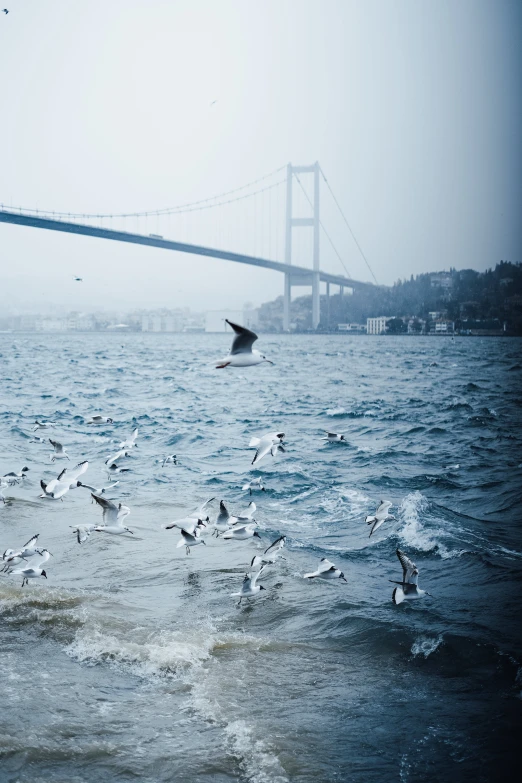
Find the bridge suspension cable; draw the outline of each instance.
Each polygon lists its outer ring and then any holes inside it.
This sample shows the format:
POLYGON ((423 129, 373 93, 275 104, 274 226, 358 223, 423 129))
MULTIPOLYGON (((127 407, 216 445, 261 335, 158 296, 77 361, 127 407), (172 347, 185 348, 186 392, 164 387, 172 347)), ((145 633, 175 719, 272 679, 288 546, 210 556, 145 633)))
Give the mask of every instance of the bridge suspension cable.
POLYGON ((362 257, 374 280, 377 285, 378 285, 377 279, 367 259, 360 246, 336 197, 321 167, 320 169, 321 173, 329 191, 355 243, 362 257))
MULTIPOLYGON (((221 199, 239 192, 268 179, 284 170, 287 166, 283 166, 259 178, 234 189, 200 200, 162 209, 121 213, 78 213, 26 208, 22 207, 8 207, 13 211, 22 211, 42 215, 69 218, 95 218, 99 219, 108 218, 144 217, 170 215, 216 207, 244 199, 280 185, 284 179, 263 188, 236 198, 217 202, 217 199, 221 199)), ((4 208, 3 203, 0 207, 4 208)))
MULTIPOLYGON (((342 258, 329 234, 324 226, 323 222, 319 220, 320 225, 323 231, 330 243, 332 247, 349 279, 351 276, 342 258)), ((304 194, 309 204, 313 209, 313 204, 298 176, 295 172, 294 175, 304 194)))

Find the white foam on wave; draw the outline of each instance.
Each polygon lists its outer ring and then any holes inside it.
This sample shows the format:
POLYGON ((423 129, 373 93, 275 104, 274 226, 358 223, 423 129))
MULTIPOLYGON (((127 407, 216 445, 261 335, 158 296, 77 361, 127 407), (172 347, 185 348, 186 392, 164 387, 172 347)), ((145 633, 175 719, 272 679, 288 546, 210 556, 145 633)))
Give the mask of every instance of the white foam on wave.
POLYGON ((268 748, 263 740, 255 738, 252 728, 243 720, 238 720, 228 724, 225 728, 225 733, 231 750, 238 759, 240 768, 251 783, 288 783, 288 779, 276 755, 268 748))
POLYGON ((337 407, 335 408, 331 408, 326 410, 325 412, 327 416, 333 417, 345 415, 347 412, 345 408, 341 407, 337 407))
MULTIPOLYGON (((447 532, 441 527, 428 531, 423 525, 421 518, 428 510, 428 499, 418 491, 414 491, 404 498, 399 508, 398 514, 399 518, 404 524, 399 534, 405 545, 420 551, 430 552, 436 549, 441 559, 449 559, 459 557, 466 553, 470 550, 462 549, 449 550, 444 544, 441 539, 448 536, 447 532)), ((454 528, 451 534, 455 534, 454 528)))
POLYGON ((411 654, 415 657, 422 656, 427 659, 443 642, 443 636, 442 634, 436 637, 426 635, 422 635, 417 638, 412 645, 411 650, 411 654))
POLYGON ((148 629, 126 629, 119 635, 87 624, 77 631, 73 640, 65 649, 66 654, 79 662, 96 665, 105 661, 126 669, 140 676, 172 676, 187 668, 200 666, 210 656, 215 640, 206 628, 194 629, 190 638, 185 631, 166 631, 152 632, 148 629))

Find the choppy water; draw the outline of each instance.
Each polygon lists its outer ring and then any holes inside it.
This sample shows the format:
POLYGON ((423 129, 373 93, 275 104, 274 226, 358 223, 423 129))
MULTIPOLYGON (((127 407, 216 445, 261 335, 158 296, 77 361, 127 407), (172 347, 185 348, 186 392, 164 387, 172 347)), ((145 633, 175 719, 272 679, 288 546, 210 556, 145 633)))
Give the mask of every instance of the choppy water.
POLYGON ((519 340, 422 338, 262 337, 262 348, 278 363, 242 371, 215 371, 211 363, 226 352, 229 337, 134 335, 1 336, 0 473, 31 467, 25 485, 4 491, 11 501, 0 509, 0 548, 21 546, 35 532, 54 555, 47 565, 48 581, 35 580, 22 590, 18 578, 0 577, 0 781, 89 783, 96 781, 242 781, 250 783, 513 780, 522 705, 520 587, 522 570, 521 479, 522 344, 519 340), (63 503, 39 500, 39 480, 54 478, 64 464, 50 465, 48 447, 28 442, 35 418, 56 420, 53 436, 65 444, 74 462, 90 459, 87 483, 104 483, 103 459, 138 425, 138 447, 126 461, 133 468, 113 494, 133 509, 127 523, 136 535, 124 538, 95 534, 79 547, 68 525, 102 521, 86 490, 70 491, 63 503), (160 528, 213 495, 240 511, 250 500, 240 489, 250 471, 249 438, 273 430, 286 432, 287 453, 258 464, 268 490, 255 496, 263 542, 207 540, 188 555, 176 547, 178 533, 160 528), (252 555, 283 533, 288 536, 286 558, 262 578, 267 591, 256 601, 238 608, 233 598, 252 555), (395 547, 400 546, 418 563, 421 584, 433 597, 397 607, 392 604, 390 580, 401 577, 395 547), (301 578, 325 555, 345 572, 349 584, 308 582, 301 578), (371 540, 363 520, 381 498, 393 501, 396 520, 385 523, 371 540), (114 418, 115 426, 87 427, 84 419, 97 411, 114 418), (327 427, 345 433, 349 444, 325 444, 320 438, 327 427), (156 460, 175 451, 181 464, 162 467, 156 460))

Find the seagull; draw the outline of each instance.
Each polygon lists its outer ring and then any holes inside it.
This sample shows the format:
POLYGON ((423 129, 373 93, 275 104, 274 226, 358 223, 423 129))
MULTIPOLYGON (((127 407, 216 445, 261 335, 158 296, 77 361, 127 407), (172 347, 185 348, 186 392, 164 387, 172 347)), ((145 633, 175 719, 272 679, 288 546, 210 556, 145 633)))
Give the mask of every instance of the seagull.
POLYGON ((175 528, 182 530, 191 535, 194 535, 196 529, 200 531, 207 527, 207 522, 202 519, 195 519, 188 517, 190 518, 182 519, 173 522, 168 525, 164 525, 163 528, 167 530, 175 528))
POLYGON ((130 438, 124 441, 119 444, 119 448, 126 450, 135 447, 137 447, 136 440, 138 433, 138 428, 135 428, 130 438))
POLYGON ((262 482, 261 477, 253 479, 242 487, 242 490, 245 491, 249 490, 249 494, 252 495, 252 492, 257 490, 261 491, 265 491, 265 487, 262 482))
POLYGON ((331 433, 333 432, 326 431, 326 437, 322 437, 321 440, 324 440, 330 442, 347 442, 343 434, 331 433))
POLYGON ((419 598, 426 594, 432 597, 428 592, 421 590, 418 586, 418 578, 419 572, 415 564, 409 559, 405 553, 397 548, 396 553, 403 570, 403 577, 401 583, 391 579, 389 581, 398 585, 392 592, 392 600, 397 605, 401 603, 405 600, 411 600, 419 598))
POLYGON ((240 592, 231 594, 231 597, 239 597, 238 606, 240 605, 243 598, 253 598, 259 595, 260 591, 265 589, 262 585, 257 585, 257 581, 264 571, 264 567, 257 572, 251 575, 245 574, 245 576, 241 587, 240 592))
POLYGON ((222 537, 225 539, 235 539, 242 540, 254 537, 261 538, 258 532, 256 531, 254 523, 248 524, 234 527, 224 532, 222 537))
POLYGON ((190 554, 190 548, 199 544, 203 544, 206 545, 206 543, 201 537, 201 533, 200 528, 196 526, 193 533, 188 533, 185 529, 181 528, 181 538, 176 547, 179 548, 185 546, 187 555, 190 554))
POLYGON ((51 462, 53 462, 57 459, 70 459, 70 458, 62 444, 49 438, 49 441, 54 448, 54 453, 51 453, 50 456, 51 462))
POLYGON ((230 350, 230 354, 218 363, 215 368, 236 367, 244 367, 257 365, 263 362, 273 363, 256 350, 252 350, 252 345, 259 338, 255 333, 244 327, 233 323, 225 319, 235 332, 235 336, 230 350))
POLYGON ((308 578, 310 579, 317 578, 331 580, 329 579, 339 578, 346 582, 347 582, 343 572, 340 571, 335 565, 325 558, 321 558, 320 563, 316 571, 304 575, 304 578, 308 578))
POLYGON ((3 12, 7 15, 9 12, 9 10, 4 8, 3 10, 2 8, 2 12, 3 12))
POLYGON ((225 532, 235 525, 239 522, 254 522, 252 516, 256 509, 256 503, 251 502, 245 511, 238 516, 231 515, 225 505, 224 501, 220 501, 220 510, 213 527, 217 537, 220 532, 225 532))
POLYGON ((35 424, 35 425, 33 429, 33 432, 39 429, 46 429, 51 428, 56 425, 56 422, 40 422, 36 419, 35 424))
POLYGON ((35 436, 29 440, 29 443, 39 443, 43 444, 47 443, 47 440, 48 439, 37 436, 35 436))
POLYGON ((162 467, 164 467, 166 463, 167 464, 178 464, 176 455, 167 455, 162 461, 162 467))
POLYGON ((83 279, 81 277, 75 276, 72 278, 77 282, 83 282, 83 279))
POLYGON ((284 535, 277 539, 267 548, 262 556, 254 556, 251 562, 251 568, 255 568, 259 565, 263 566, 273 564, 279 556, 286 543, 286 536, 284 535))
POLYGON ((57 478, 52 480, 47 485, 42 479, 40 483, 43 493, 38 497, 42 498, 61 499, 69 490, 82 486, 82 482, 78 481, 79 476, 86 472, 89 464, 87 460, 75 466, 69 473, 65 467, 57 478))
POLYGON ((211 107, 217 103, 218 102, 216 98, 215 100, 214 100, 210 103, 210 107, 211 107))
POLYGON ((123 525, 123 520, 131 513, 130 508, 119 503, 118 505, 112 501, 92 494, 95 501, 102 507, 103 511, 102 518, 105 525, 95 525, 93 529, 97 532, 105 532, 115 535, 119 535, 125 532, 134 533, 128 528, 123 525))
POLYGON ((99 415, 95 415, 85 422, 89 425, 113 424, 113 420, 111 417, 107 417, 99 415))
POLYGON ((104 464, 109 466, 107 467, 111 467, 114 463, 116 463, 118 459, 128 456, 130 454, 126 450, 122 448, 116 454, 112 456, 108 456, 104 464))
POLYGON ((389 509, 393 504, 390 502, 381 500, 379 505, 373 515, 366 516, 365 521, 368 525, 373 525, 369 535, 369 537, 386 521, 389 519, 394 519, 396 518, 388 513, 389 509))
POLYGON ((93 524, 84 524, 76 526, 70 526, 77 537, 78 544, 84 543, 89 537, 91 533, 95 530, 97 526, 93 524))
POLYGON ((269 453, 274 457, 278 451, 284 452, 283 441, 285 434, 283 433, 269 433, 259 438, 253 437, 249 443, 249 447, 257 447, 256 453, 252 461, 252 465, 256 464, 265 456, 269 453))
POLYGON ((12 565, 16 565, 22 561, 37 554, 40 550, 34 549, 40 534, 36 534, 18 551, 10 549, 5 550, 2 556, 2 560, 4 561, 4 566, 1 571, 7 571, 12 565))
POLYGON ((51 554, 48 550, 44 549, 45 550, 38 550, 35 556, 35 564, 34 566, 21 569, 17 569, 10 571, 10 575, 23 575, 22 587, 27 584, 29 579, 35 578, 43 576, 47 579, 47 574, 41 567, 49 558, 51 554))
POLYGON ((14 472, 10 472, 1 477, 0 476, 0 481, 4 480, 8 483, 14 479, 13 483, 18 483, 18 479, 22 479, 27 478, 25 474, 29 471, 29 467, 23 467, 18 473, 14 472))
POLYGON ((109 491, 119 485, 119 481, 115 481, 106 486, 98 488, 92 486, 78 481, 78 486, 84 488, 88 490, 96 495, 103 495, 107 491, 109 491))

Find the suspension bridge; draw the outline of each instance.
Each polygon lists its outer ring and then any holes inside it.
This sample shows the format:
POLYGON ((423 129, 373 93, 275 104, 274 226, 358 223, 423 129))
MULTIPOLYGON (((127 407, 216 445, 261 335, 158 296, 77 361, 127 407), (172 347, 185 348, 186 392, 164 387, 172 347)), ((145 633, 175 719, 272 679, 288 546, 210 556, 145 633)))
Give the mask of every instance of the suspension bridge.
MULTIPOLYGON (((113 213, 71 213, 0 205, 0 222, 153 247, 240 263, 284 273, 283 328, 289 331, 291 320, 291 292, 293 287, 306 286, 312 288, 312 326, 317 329, 320 319, 320 285, 326 283, 326 294, 329 299, 331 285, 339 286, 341 296, 346 289, 352 292, 376 285, 377 280, 318 162, 305 166, 288 165, 243 186, 210 198, 166 208, 139 212, 113 213), (321 177, 326 185, 336 207, 374 282, 365 282, 352 278, 320 216, 320 185, 321 177), (320 267, 320 241, 322 231, 333 253, 328 266, 332 266, 332 259, 343 267, 344 274, 320 267), (218 216, 213 225, 204 227, 200 222, 195 226, 192 216, 210 210, 218 216), (195 230, 198 236, 205 235, 210 244, 198 244, 187 240, 195 230), (313 185, 311 195, 301 180, 312 174, 313 185), (295 229, 310 229, 299 243, 294 236, 295 229), (311 256, 311 266, 294 263, 295 259, 307 259, 311 256), (236 209, 236 213, 224 220, 222 210, 236 209), (236 207, 248 204, 249 219, 236 207), (165 238, 173 232, 177 239, 165 238), (281 206, 284 201, 285 209, 283 220, 281 206), (243 247, 229 249, 234 243, 243 247), (284 188, 283 200, 279 191, 284 188), (134 222, 135 231, 129 230, 134 222), (281 176, 286 168, 286 177, 281 176)), ((297 240, 305 233, 299 232, 297 240)))

